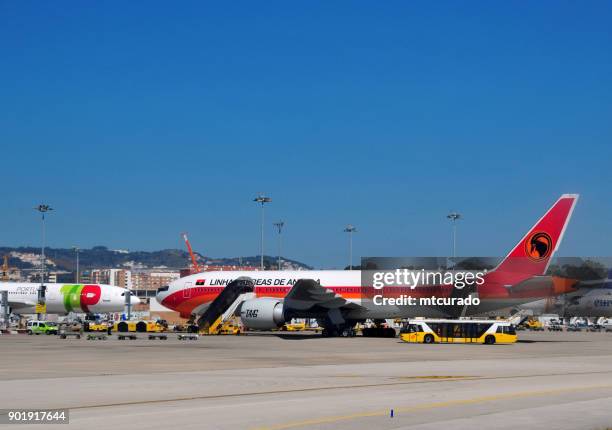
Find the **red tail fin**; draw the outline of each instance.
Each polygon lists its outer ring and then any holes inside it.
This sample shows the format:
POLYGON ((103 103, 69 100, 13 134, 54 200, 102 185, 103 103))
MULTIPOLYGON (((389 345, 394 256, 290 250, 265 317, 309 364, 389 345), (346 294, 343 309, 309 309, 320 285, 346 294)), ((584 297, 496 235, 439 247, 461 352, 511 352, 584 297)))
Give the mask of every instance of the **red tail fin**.
POLYGON ((495 270, 497 272, 503 272, 505 280, 509 285, 533 276, 544 274, 563 237, 566 228, 571 217, 578 198, 578 194, 564 194, 557 201, 517 244, 495 270))

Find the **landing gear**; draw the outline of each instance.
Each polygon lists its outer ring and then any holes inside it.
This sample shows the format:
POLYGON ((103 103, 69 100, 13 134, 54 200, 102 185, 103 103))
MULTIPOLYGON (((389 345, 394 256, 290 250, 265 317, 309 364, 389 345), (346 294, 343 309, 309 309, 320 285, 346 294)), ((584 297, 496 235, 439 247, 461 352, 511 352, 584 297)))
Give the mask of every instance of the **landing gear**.
POLYGON ((354 325, 344 324, 337 326, 327 326, 323 328, 322 335, 324 337, 352 337, 356 336, 356 330, 354 329, 354 325))
POLYGON ((362 329, 362 333, 364 337, 372 337, 393 338, 397 336, 395 329, 387 326, 385 320, 373 320, 374 326, 362 329))
POLYGON ((192 314, 192 316, 187 322, 185 327, 187 332, 190 333, 198 333, 199 329, 199 328, 195 321, 195 318, 192 314))

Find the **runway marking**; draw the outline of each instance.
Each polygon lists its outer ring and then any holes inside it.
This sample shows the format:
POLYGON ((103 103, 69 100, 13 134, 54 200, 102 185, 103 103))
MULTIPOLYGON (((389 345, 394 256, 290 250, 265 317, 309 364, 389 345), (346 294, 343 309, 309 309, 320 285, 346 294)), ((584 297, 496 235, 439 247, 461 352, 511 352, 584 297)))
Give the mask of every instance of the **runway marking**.
MULTIPOLYGON (((484 396, 467 399, 461 399, 438 402, 428 403, 412 406, 393 408, 395 415, 399 412, 414 412, 452 406, 476 404, 480 403, 521 398, 563 394, 568 392, 587 391, 597 389, 611 389, 612 385, 597 385, 595 386, 580 387, 548 390, 526 391, 498 395, 484 396)), ((351 414, 347 415, 331 416, 315 419, 291 422, 275 425, 258 427, 253 430, 283 430, 300 427, 334 423, 362 418, 389 416, 389 409, 351 414)))
MULTIPOLYGON (((156 399, 103 404, 76 406, 64 406, 58 407, 72 410, 93 409, 109 407, 115 407, 165 403, 178 402, 196 400, 208 400, 230 398, 267 395, 301 393, 319 391, 336 390, 362 388, 368 388, 417 384, 436 382, 447 382, 450 380, 442 379, 440 380, 423 380, 408 382, 397 382, 347 385, 320 387, 304 388, 284 390, 274 390, 258 392, 235 393, 214 395, 209 395, 180 397, 169 399, 156 399)), ((474 380, 481 378, 472 378, 474 380)), ((1 416, 6 414, 0 413, 1 416)))
POLYGON ((473 381, 522 378, 560 376, 603 374, 612 373, 612 371, 598 371, 596 372, 570 372, 559 374, 541 374, 488 377, 464 377, 456 379, 414 379, 419 377, 411 377, 410 382, 394 382, 363 384, 344 385, 304 388, 281 390, 274 390, 255 392, 235 393, 179 397, 167 399, 159 399, 128 401, 124 402, 76 406, 62 405, 56 407, 76 410, 93 409, 111 407, 133 406, 137 405, 156 404, 177 402, 199 400, 211 400, 229 398, 283 394, 292 394, 322 391, 353 389, 383 387, 389 387, 406 385, 436 383, 450 382, 473 381))
POLYGON ((425 376, 405 376, 395 377, 395 379, 406 379, 411 380, 409 379, 422 380, 420 379, 429 380, 442 380, 465 379, 487 379, 472 375, 471 376, 449 375, 445 376, 441 375, 427 375, 425 376))

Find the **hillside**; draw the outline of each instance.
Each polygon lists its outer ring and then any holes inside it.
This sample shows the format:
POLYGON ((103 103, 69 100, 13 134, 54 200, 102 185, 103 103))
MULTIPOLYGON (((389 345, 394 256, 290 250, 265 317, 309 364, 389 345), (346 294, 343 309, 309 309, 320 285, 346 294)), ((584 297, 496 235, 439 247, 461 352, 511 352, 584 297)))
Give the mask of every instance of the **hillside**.
MULTIPOLYGON (((104 246, 96 246, 90 249, 81 249, 79 253, 80 270, 96 268, 140 267, 144 268, 161 267, 175 268, 175 269, 187 267, 190 263, 190 257, 186 251, 175 249, 168 249, 156 251, 141 251, 111 250, 104 246)), ((0 256, 10 255, 9 266, 23 269, 30 269, 39 265, 40 248, 34 247, 0 247, 0 256)), ((49 269, 54 269, 70 271, 75 270, 75 251, 70 248, 46 248, 45 252, 49 269)), ((199 264, 226 265, 239 265, 241 260, 243 266, 259 266, 259 256, 237 257, 226 257, 216 258, 204 256, 196 253, 199 264)), ((282 259, 295 269, 311 269, 311 267, 303 263, 288 259, 282 259)), ((270 256, 264 256, 264 263, 266 267, 273 267, 276 263, 276 257, 270 256)))

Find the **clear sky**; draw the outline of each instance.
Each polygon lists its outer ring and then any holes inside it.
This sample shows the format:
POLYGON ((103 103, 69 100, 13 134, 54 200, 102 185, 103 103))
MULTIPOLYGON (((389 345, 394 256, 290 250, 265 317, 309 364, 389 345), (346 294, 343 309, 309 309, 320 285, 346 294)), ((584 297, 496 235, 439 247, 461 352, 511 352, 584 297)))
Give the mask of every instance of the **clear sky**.
POLYGON ((179 233, 188 230, 195 249, 210 256, 257 255, 259 248, 259 209, 251 199, 261 190, 274 198, 267 211, 266 254, 276 254, 271 222, 283 218, 285 255, 319 267, 342 267, 348 258, 348 238, 342 230, 347 222, 356 225, 354 256, 448 255, 451 251, 451 227, 445 216, 452 208, 463 214, 458 237, 459 255, 504 255, 561 193, 578 192, 582 196, 561 248, 561 255, 612 255, 612 3, 604 1, 480 2, 151 2, 53 2, 5 1, 0 3, 0 38, 1 246, 39 245, 41 224, 31 207, 44 201, 56 208, 48 223, 48 242, 55 247, 106 245, 112 248, 144 249, 183 248, 179 233))

